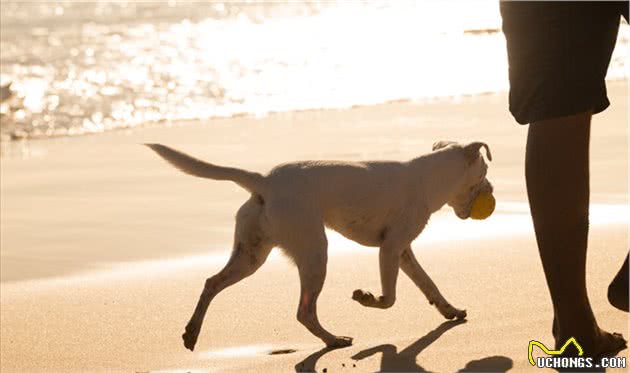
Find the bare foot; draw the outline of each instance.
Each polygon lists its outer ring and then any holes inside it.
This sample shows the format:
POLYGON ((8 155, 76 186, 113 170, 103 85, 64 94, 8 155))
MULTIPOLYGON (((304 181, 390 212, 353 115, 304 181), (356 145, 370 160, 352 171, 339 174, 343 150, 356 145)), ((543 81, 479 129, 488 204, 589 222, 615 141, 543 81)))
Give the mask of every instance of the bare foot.
MULTIPOLYGON (((584 356, 596 358, 608 357, 617 355, 619 352, 627 348, 627 342, 621 334, 617 333, 609 333, 597 327, 594 335, 589 335, 589 336, 577 334, 567 335, 556 340, 556 349, 560 348, 569 338, 574 337, 583 349, 584 356)), ((569 354, 577 354, 577 351, 567 352, 569 354)))

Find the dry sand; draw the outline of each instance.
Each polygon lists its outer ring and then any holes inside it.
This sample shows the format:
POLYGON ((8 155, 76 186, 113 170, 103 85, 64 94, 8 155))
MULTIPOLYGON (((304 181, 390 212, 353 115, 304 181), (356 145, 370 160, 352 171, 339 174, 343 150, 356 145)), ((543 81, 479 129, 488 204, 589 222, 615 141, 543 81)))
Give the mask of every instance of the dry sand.
MULTIPOLYGON (((523 160, 526 128, 517 126, 506 111, 506 95, 491 95, 425 103, 397 103, 337 111, 314 111, 274 115, 267 118, 236 118, 182 125, 16 144, 4 148, 1 163, 1 334, 1 372, 50 371, 293 371, 295 366, 322 371, 426 370, 439 372, 504 370, 522 371, 528 368, 527 345, 532 338, 551 345, 551 308, 525 203, 523 160), (195 179, 175 172, 138 143, 164 142, 211 161, 263 171, 282 161, 301 159, 408 159, 428 150, 437 139, 484 140, 490 144, 495 159, 489 173, 499 204, 496 214, 484 222, 458 221, 448 209, 439 212, 413 247, 420 261, 452 304, 469 310, 466 324, 446 323, 402 273, 397 304, 389 311, 366 309, 349 299, 354 288, 379 289, 377 250, 361 247, 331 234, 329 275, 318 306, 321 322, 333 332, 356 337, 353 347, 329 352, 294 319, 299 287, 295 268, 276 254, 259 272, 218 296, 210 308, 195 353, 183 349, 180 336, 206 278, 222 267, 231 246, 233 215, 247 194, 232 184, 195 179), (273 351, 289 349, 296 352, 268 355, 273 351)), ((590 296, 602 327, 628 334, 628 316, 607 305, 604 292, 628 250, 628 82, 610 84, 611 108, 594 119, 592 138, 592 187, 593 219, 588 268, 590 296)))

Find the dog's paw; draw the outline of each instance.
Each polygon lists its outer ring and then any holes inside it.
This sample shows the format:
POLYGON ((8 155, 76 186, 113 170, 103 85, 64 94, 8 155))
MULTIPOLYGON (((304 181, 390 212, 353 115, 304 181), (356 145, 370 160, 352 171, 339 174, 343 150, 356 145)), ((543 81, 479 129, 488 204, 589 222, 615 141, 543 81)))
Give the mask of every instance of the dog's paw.
POLYGON ((447 304, 442 306, 438 306, 438 309, 442 315, 446 318, 450 320, 454 319, 461 320, 466 318, 467 314, 466 310, 460 310, 447 303, 447 304))
POLYGON ((466 318, 467 317, 467 313, 466 310, 457 310, 456 315, 455 313, 455 318, 458 320, 462 320, 466 318))
POLYGON ((182 338, 184 342, 184 346, 191 351, 194 351, 194 348, 196 344, 198 336, 198 332, 190 331, 187 327, 185 333, 182 334, 182 338))
POLYGON ((370 292, 359 289, 358 289, 353 292, 352 299, 356 301, 365 306, 370 306, 376 303, 376 299, 374 295, 370 292))
POLYGON ((327 347, 330 348, 341 348, 346 347, 352 345, 353 339, 352 337, 340 336, 336 336, 334 340, 327 342, 327 347))

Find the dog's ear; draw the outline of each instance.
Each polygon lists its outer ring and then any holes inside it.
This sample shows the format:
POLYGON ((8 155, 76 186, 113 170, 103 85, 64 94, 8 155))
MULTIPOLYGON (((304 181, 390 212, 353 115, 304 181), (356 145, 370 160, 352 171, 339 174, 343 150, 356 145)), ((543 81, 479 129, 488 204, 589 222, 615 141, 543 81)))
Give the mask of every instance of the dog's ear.
POLYGON ((432 151, 433 151, 444 148, 450 145, 456 144, 456 142, 452 141, 448 141, 442 140, 434 143, 432 147, 432 151))
POLYGON ((489 161, 492 161, 492 157, 491 152, 489 147, 486 143, 480 142, 473 142, 468 144, 464 147, 464 151, 466 158, 469 162, 469 163, 473 163, 480 155, 480 151, 481 147, 484 147, 486 151, 486 155, 489 161))

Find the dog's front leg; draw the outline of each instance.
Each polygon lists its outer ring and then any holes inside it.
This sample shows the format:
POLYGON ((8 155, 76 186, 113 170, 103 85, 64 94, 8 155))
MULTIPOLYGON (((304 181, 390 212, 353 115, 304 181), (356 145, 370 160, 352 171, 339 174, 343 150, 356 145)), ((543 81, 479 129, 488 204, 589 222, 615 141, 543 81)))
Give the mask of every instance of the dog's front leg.
POLYGON ((392 241, 386 240, 381 247, 379 253, 379 261, 382 292, 382 296, 376 297, 370 292, 358 289, 353 292, 353 299, 357 301, 364 306, 385 309, 390 307, 395 303, 396 295, 396 286, 400 263, 400 257, 405 245, 392 241))
POLYGON ((254 273, 265 261, 272 247, 265 247, 236 242, 231 258, 223 269, 217 274, 207 279, 205 285, 193 314, 185 329, 185 333, 182 336, 185 347, 193 351, 207 310, 212 299, 221 291, 229 286, 234 284, 254 273))
POLYGON ((413 252, 410 247, 409 247, 402 252, 400 264, 401 268, 424 294, 429 301, 429 303, 436 306, 438 310, 445 318, 450 319, 456 318, 459 319, 464 319, 466 316, 466 311, 455 308, 444 298, 435 284, 419 264, 413 252))

